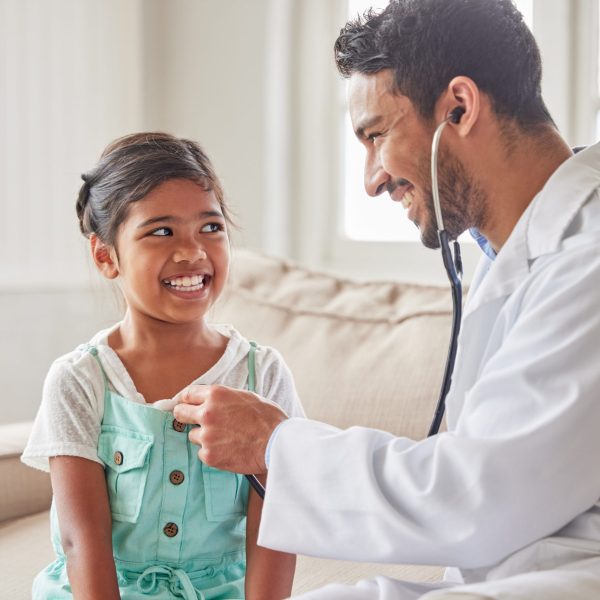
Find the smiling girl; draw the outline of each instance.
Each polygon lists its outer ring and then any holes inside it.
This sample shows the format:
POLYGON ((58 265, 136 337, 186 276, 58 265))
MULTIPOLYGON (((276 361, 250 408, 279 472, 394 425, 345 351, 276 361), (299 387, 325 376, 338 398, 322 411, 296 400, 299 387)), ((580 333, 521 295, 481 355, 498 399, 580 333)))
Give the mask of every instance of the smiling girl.
POLYGON ((33 584, 33 599, 100 599, 175 598, 213 600, 237 598, 275 599, 289 596, 296 557, 256 546, 262 503, 242 476, 214 469, 202 464, 188 438, 189 427, 172 418, 173 397, 190 383, 219 384, 248 389, 279 404, 291 416, 303 415, 289 370, 276 350, 251 344, 232 327, 208 324, 206 314, 221 294, 227 280, 230 258, 228 228, 231 223, 221 186, 207 157, 196 143, 157 132, 125 136, 108 146, 95 169, 85 174, 76 207, 81 229, 89 239, 92 257, 102 276, 118 282, 127 306, 123 320, 54 362, 45 381, 42 403, 23 460, 27 464, 50 471, 54 496, 51 519, 56 560, 38 575, 33 584))

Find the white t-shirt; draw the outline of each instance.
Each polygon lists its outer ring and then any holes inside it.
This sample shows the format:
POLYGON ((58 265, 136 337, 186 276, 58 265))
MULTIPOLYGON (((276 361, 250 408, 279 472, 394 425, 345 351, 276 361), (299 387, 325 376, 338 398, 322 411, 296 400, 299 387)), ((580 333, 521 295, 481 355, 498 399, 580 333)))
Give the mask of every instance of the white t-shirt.
MULTIPOLYGON (((97 446, 104 409, 105 380, 98 361, 88 350, 90 345, 97 348, 98 355, 112 391, 134 402, 145 404, 144 397, 137 391, 131 378, 118 356, 107 343, 108 337, 117 325, 97 333, 90 341, 54 361, 44 382, 42 401, 29 440, 21 458, 25 464, 45 471, 49 470, 49 457, 65 455, 82 457, 103 464, 97 454, 97 446)), ((291 417, 305 415, 295 388, 292 375, 280 354, 272 348, 258 345, 255 356, 256 372, 256 393, 262 397, 277 403, 291 417)), ((236 388, 245 388, 248 376, 248 353, 251 345, 237 330, 227 325, 213 326, 229 339, 224 354, 211 368, 192 383, 203 384, 221 384, 236 388)), ((173 402, 159 401, 150 405, 159 410, 172 410, 173 402)))

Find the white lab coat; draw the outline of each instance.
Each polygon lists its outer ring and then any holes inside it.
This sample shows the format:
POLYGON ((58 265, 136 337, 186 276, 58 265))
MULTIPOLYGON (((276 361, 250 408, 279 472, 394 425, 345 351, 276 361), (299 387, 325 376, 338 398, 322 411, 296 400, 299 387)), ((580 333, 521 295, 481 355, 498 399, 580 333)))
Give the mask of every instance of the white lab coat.
MULTIPOLYGON (((581 567, 598 587, 584 598, 600 598, 600 254, 600 147, 598 143, 562 164, 524 213, 494 262, 484 259, 477 272, 465 307, 453 383, 447 402, 448 431, 419 442, 356 426, 344 431, 311 420, 291 419, 278 429, 270 450, 269 479, 258 543, 284 551, 341 559, 397 563, 449 565, 459 568, 464 582, 492 582, 533 571, 581 567)), ((416 598, 426 591, 383 578, 362 584, 364 593, 341 586, 305 598, 416 598)), ((554 582, 542 597, 551 599, 554 582)), ((517 598, 522 596, 501 594, 493 598, 517 598)), ((402 351, 388 359, 400 362, 402 351)))

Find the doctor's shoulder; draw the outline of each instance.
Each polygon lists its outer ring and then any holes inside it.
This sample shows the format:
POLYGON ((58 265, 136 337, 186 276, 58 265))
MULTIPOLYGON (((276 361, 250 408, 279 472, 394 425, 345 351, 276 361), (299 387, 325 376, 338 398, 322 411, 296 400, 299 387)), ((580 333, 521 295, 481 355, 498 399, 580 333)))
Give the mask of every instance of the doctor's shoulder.
POLYGON ((534 277, 538 276, 543 277, 549 272, 569 270, 564 274, 567 279, 587 274, 591 275, 600 267, 600 188, 595 188, 584 204, 573 216, 568 225, 562 233, 559 242, 550 250, 535 257, 531 265, 531 273, 534 277))

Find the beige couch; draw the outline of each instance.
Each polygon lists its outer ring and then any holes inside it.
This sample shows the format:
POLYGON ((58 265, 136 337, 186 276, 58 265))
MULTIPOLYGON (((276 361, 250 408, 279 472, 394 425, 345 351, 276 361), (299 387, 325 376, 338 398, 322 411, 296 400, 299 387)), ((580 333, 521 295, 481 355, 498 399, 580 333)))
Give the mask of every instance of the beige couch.
MULTIPOLYGON (((276 259, 240 251, 235 255, 229 291, 215 310, 214 320, 234 323, 248 338, 279 348, 291 368, 308 417, 344 427, 360 424, 416 438, 425 436, 437 396, 449 336, 451 305, 448 289, 383 282, 359 283, 310 271, 276 259)), ((3 573, 0 597, 20 600, 30 597, 30 585, 34 574, 53 559, 49 536, 48 509, 51 498, 48 476, 21 465, 19 458, 30 428, 30 422, 0 427, 0 567, 3 573)), ((333 581, 351 582, 376 574, 423 581, 433 581, 441 578, 441 569, 429 567, 361 564, 300 557, 294 587, 295 592, 306 591, 333 581)))

